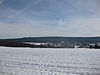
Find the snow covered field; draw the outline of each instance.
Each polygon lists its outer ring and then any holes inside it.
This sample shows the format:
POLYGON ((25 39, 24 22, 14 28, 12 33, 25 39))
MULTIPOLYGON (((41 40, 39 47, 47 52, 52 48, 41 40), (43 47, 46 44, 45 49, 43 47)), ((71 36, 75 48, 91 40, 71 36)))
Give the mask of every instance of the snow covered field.
POLYGON ((4 47, 0 47, 0 75, 100 75, 100 50, 82 49, 59 49, 39 48, 12 48, 4 47))

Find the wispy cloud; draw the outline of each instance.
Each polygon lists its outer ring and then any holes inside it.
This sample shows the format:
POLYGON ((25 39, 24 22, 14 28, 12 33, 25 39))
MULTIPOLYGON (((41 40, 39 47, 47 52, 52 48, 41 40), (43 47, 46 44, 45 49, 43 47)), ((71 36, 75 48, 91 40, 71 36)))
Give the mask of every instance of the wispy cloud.
POLYGON ((63 25, 63 21, 61 17, 59 20, 58 26, 61 27, 63 25))
POLYGON ((0 5, 2 5, 2 3, 6 0, 0 0, 0 5))
POLYGON ((43 0, 38 0, 34 2, 33 0, 32 3, 31 3, 27 5, 22 9, 15 13, 16 14, 12 17, 14 17, 18 16, 24 13, 26 9, 27 10, 31 8, 30 7, 34 6, 41 2, 43 0))

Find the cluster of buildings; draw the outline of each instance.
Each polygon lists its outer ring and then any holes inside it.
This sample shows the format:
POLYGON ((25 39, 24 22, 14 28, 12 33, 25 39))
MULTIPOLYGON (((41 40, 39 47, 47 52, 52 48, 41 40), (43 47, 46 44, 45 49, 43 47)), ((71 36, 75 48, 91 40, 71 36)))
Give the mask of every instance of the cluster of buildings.
POLYGON ((49 47, 60 48, 74 48, 74 44, 72 44, 64 43, 63 41, 60 43, 44 43, 43 45, 47 46, 45 47, 49 47))
MULTIPOLYGON (((73 43, 61 41, 62 42, 55 42, 49 43, 51 42, 43 43, 31 43, 29 44, 38 45, 45 46, 47 48, 92 48, 90 49, 95 48, 100 48, 100 43, 96 43, 82 42, 73 42, 73 43)), ((29 43, 29 42, 28 41, 28 43, 29 43)))
POLYGON ((100 48, 100 43, 87 43, 89 42, 81 43, 70 43, 62 41, 63 42, 57 43, 41 43, 41 45, 43 45, 47 47, 60 48, 100 48))

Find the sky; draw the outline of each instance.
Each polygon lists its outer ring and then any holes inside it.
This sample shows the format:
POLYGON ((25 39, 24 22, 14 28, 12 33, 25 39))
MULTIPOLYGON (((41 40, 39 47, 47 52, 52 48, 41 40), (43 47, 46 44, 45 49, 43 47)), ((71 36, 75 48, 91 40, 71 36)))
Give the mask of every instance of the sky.
POLYGON ((72 37, 91 37, 100 36, 100 0, 0 0, 0 38, 8 38, 25 37, 33 37, 50 36, 55 36, 72 37))

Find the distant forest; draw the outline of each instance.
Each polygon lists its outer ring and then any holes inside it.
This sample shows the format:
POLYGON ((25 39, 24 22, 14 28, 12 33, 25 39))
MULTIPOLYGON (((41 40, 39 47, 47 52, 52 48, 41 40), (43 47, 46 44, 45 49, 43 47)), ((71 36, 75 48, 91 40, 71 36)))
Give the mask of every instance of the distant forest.
POLYGON ((24 37, 26 38, 22 38, 8 39, 0 39, 0 46, 15 47, 24 47, 39 48, 75 48, 75 46, 78 48, 98 48, 99 50, 100 46, 100 37, 24 37), (30 44, 25 42, 36 43, 42 43, 40 45, 30 44))

